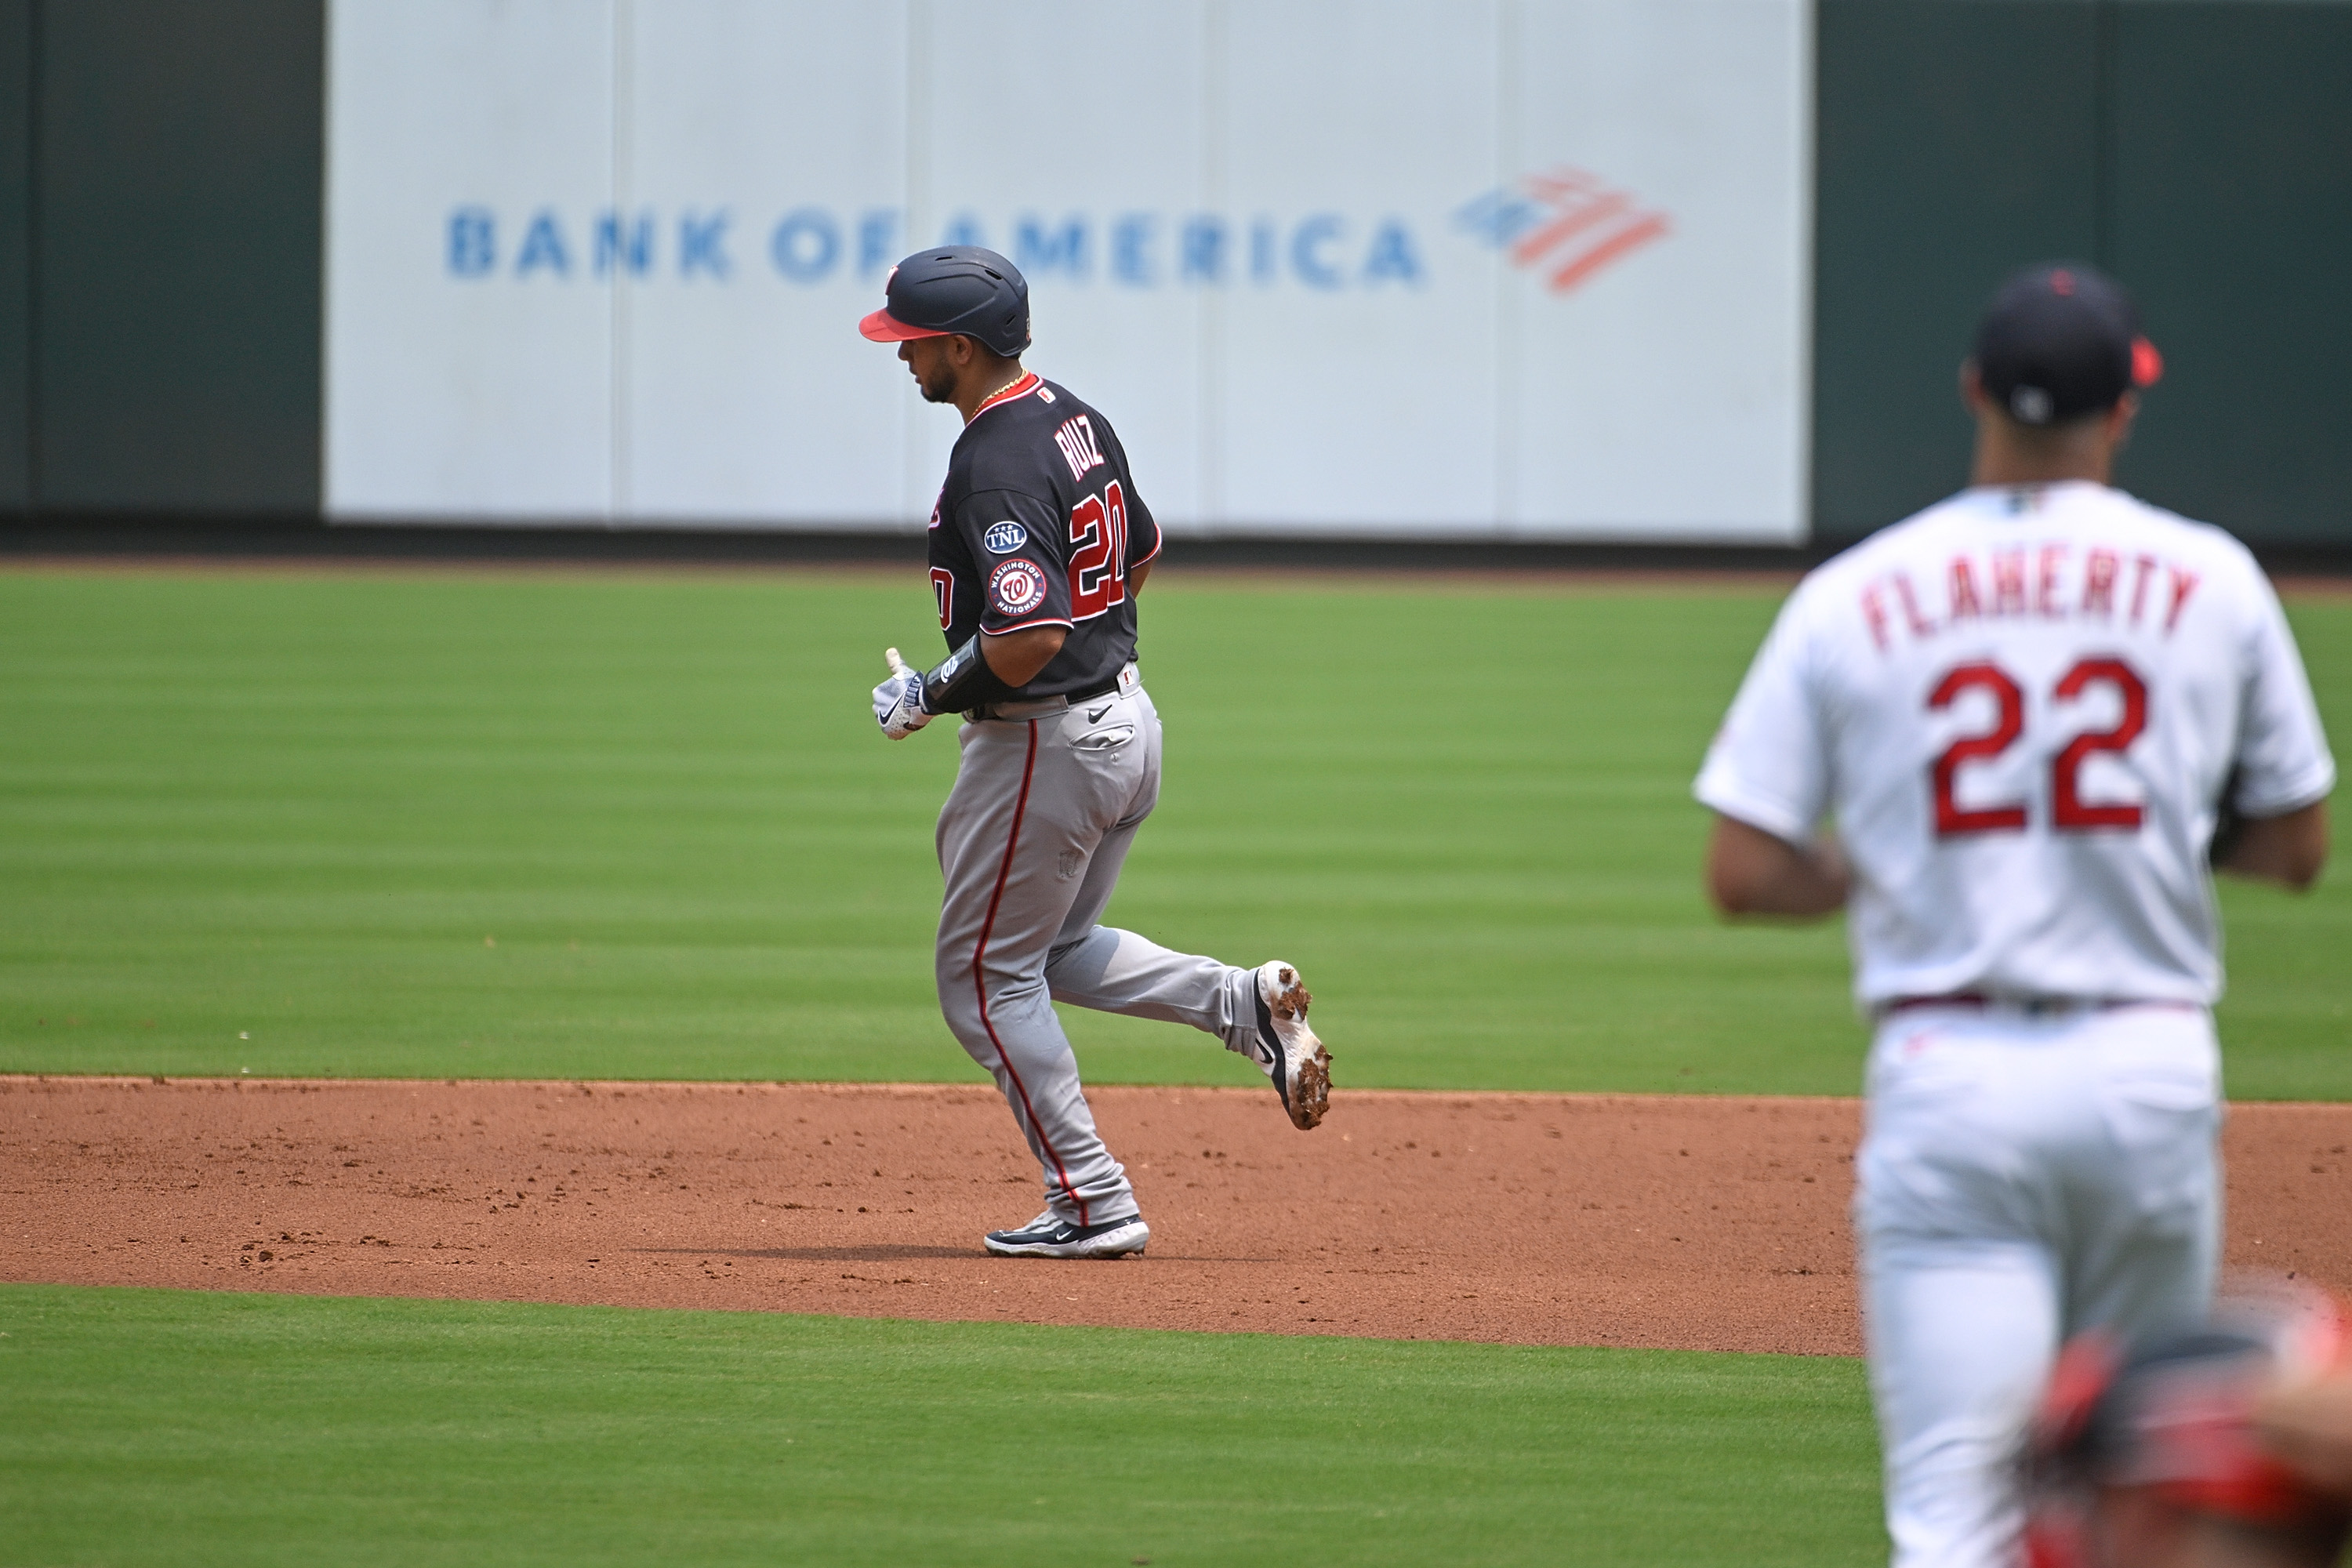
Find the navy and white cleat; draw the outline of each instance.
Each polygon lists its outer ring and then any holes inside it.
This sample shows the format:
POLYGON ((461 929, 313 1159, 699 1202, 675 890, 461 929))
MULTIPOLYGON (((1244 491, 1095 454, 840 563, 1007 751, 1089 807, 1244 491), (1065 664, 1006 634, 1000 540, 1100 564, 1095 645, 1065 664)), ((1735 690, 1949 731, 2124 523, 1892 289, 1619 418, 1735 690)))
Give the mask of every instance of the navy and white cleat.
POLYGON ((986 1250, 994 1256, 1063 1258, 1106 1258, 1142 1254, 1150 1238, 1149 1226, 1139 1214, 1083 1226, 1061 1219, 1048 1210, 1020 1229, 991 1232, 983 1238, 986 1250))
POLYGON ((1294 965, 1276 959, 1260 966, 1256 973, 1258 1037, 1255 1058, 1270 1078, 1293 1124, 1300 1130, 1313 1130, 1328 1111, 1330 1056, 1306 1019, 1311 998, 1294 965))

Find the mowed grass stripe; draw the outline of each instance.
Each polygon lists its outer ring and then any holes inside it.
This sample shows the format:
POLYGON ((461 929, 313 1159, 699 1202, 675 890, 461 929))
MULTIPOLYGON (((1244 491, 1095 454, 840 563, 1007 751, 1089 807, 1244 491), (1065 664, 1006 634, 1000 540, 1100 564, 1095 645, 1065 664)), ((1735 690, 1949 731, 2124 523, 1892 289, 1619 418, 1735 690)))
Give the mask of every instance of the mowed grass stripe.
MULTIPOLYGON (((865 702, 885 645, 935 648, 929 592, 917 575, 418 575, 0 573, 0 1070, 328 1075, 978 1080, 935 1014, 929 952, 938 890, 930 829, 955 765, 951 723, 893 745, 875 734, 865 702)), ((1849 1008, 1841 932, 1717 925, 1696 883, 1706 815, 1688 800, 1689 777, 1780 596, 1771 586, 1517 586, 1221 580, 1169 574, 1146 596, 1143 663, 1170 733, 1163 805, 1141 836, 1111 916, 1174 946, 1305 967, 1345 1086, 1843 1093, 1858 1088, 1863 1032, 1849 1008)), ((2308 900, 2235 885, 2226 891, 2234 988, 2222 1016, 2232 1092, 2245 1098, 2347 1098, 2352 886, 2338 873, 2308 900)), ((1250 1083, 1252 1069, 1187 1030, 1069 1012, 1092 1081, 1250 1083)), ((2352 602, 2335 596, 2289 605, 2335 734, 2352 735, 2352 602)))
POLYGON ((762 1315, 9 1286, 0 1301, 0 1563, 830 1563, 1088 1564, 1711 1563, 1817 1568, 1884 1560, 1862 1365, 1846 1360, 932 1324, 762 1315))

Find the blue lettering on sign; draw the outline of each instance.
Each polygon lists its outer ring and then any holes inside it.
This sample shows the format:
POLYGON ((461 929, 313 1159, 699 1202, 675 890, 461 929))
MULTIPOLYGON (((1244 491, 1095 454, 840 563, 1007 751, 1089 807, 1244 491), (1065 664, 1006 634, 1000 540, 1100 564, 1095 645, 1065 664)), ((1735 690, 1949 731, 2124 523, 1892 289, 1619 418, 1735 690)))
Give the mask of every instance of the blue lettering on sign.
POLYGON ((1345 279, 1336 266, 1324 258, 1321 248, 1337 241, 1344 224, 1339 214, 1317 214, 1304 220, 1293 234, 1291 247, 1292 268, 1303 283, 1320 289, 1336 289, 1342 287, 1345 279))
POLYGON ((1220 284, 1224 279, 1225 228, 1221 219, 1202 214, 1188 220, 1181 232, 1179 254, 1181 273, 1185 281, 1204 284, 1220 284))
POLYGON ((451 275, 464 279, 488 276, 494 265, 494 216, 488 209, 478 206, 462 206, 452 212, 448 222, 446 262, 451 275))
POLYGON ((532 221, 526 232, 516 264, 516 275, 522 278, 540 267, 546 267, 560 276, 569 276, 569 257, 553 213, 542 210, 532 221))
MULTIPOLYGON (((1260 214, 1242 222, 1212 213, 1176 215, 1130 209, 1101 220, 1078 212, 1051 219, 1025 213, 1010 221, 1015 264, 1030 277, 1085 284, 1091 277, 1098 221, 1105 279, 1126 288, 1150 289, 1171 283, 1219 288, 1242 280, 1264 289, 1287 281, 1320 291, 1427 284, 1431 271, 1411 223, 1391 215, 1359 227, 1339 211, 1312 212, 1293 221, 1260 214)), ((667 261, 656 252, 656 238, 662 219, 654 207, 629 212, 610 208, 574 216, 583 228, 571 231, 554 206, 533 209, 508 263, 501 264, 499 213, 469 203, 446 209, 444 263, 451 278, 572 278, 577 258, 594 279, 651 279, 661 267, 676 279, 732 282, 736 276, 728 247, 733 215, 730 207, 675 210, 676 250, 667 261), (589 254, 575 258, 570 236, 585 233, 589 254)), ((804 287, 855 278, 869 281, 897 260, 906 225, 901 210, 876 207, 855 214, 809 204, 785 211, 767 235, 768 258, 778 279, 804 287), (854 246, 856 268, 844 266, 854 246)), ((1498 203, 1475 203, 1454 217, 1459 226, 1479 236, 1507 233, 1524 220, 1520 212, 1498 203)), ((942 244, 986 245, 985 232, 977 214, 953 213, 944 226, 942 244)))
POLYGON ((1112 226, 1112 276, 1120 283, 1146 288, 1155 281, 1150 251, 1154 218, 1148 213, 1135 213, 1123 216, 1112 226))
POLYGON ((1422 282, 1423 268, 1414 252, 1409 231, 1402 222, 1391 218, 1383 222, 1376 230, 1367 255, 1364 272, 1367 284, 1392 279, 1411 285, 1422 282))
POLYGON ((792 281, 806 284, 819 281, 834 268, 841 247, 840 235, 831 216, 820 208, 803 207, 787 216, 777 226, 771 238, 771 255, 777 270, 792 281))
POLYGON ((1015 222, 1014 263, 1026 277, 1035 277, 1059 270, 1075 279, 1084 279, 1088 268, 1087 226, 1083 217, 1068 216, 1057 230, 1047 231, 1042 219, 1025 215, 1015 222))
POLYGON ((1003 521, 991 525, 983 533, 983 543, 991 552, 1000 554, 1008 553, 1022 547, 1028 541, 1025 530, 1016 521, 1003 521))
POLYGON ((878 209, 867 213, 859 223, 859 252, 858 269, 861 276, 871 277, 898 259, 898 215, 896 211, 878 209))
POLYGON ((1276 229, 1271 220, 1260 218, 1253 224, 1251 237, 1251 275, 1253 281, 1261 285, 1270 285, 1276 280, 1276 229))
POLYGON ((598 277, 610 276, 616 268, 635 276, 646 276, 652 267, 655 219, 649 212, 626 219, 615 211, 601 215, 595 227, 593 270, 598 277))
POLYGON ((724 208, 709 215, 681 214, 679 220, 679 275, 686 278, 700 269, 723 281, 732 269, 724 250, 725 230, 730 216, 724 208))

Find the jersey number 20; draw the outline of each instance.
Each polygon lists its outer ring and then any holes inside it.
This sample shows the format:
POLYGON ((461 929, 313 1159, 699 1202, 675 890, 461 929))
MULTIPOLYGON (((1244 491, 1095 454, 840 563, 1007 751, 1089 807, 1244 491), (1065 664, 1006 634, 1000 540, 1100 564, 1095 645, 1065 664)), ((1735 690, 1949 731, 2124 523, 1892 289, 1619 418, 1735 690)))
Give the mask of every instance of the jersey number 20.
MULTIPOLYGON (((1938 837, 2025 829, 2029 815, 2024 802, 1964 809, 1955 798, 1955 780, 1961 766, 1998 757, 2021 736, 2024 721, 2024 697, 2016 681, 1992 662, 1958 665, 1945 676, 1927 700, 1929 710, 1940 712, 1970 689, 1984 689, 1995 699, 1998 718, 1993 729, 1957 739, 1935 760, 1930 771, 1938 837)), ((2059 831, 2139 828, 2144 811, 2137 803, 2092 804, 2081 798, 2079 775, 2082 765, 2095 752, 2123 752, 2145 731, 2148 698, 2145 682, 2120 658, 2095 656, 2077 662, 2054 686, 2053 700, 2071 704, 2095 684, 2112 686, 2122 699, 2122 717, 2111 731, 2078 733, 2053 760, 2051 797, 2053 826, 2059 831)))
POLYGON ((1087 497, 1071 510, 1069 524, 1069 590, 1072 621, 1082 621, 1101 615, 1126 599, 1127 512, 1122 487, 1113 480, 1101 494, 1087 497))

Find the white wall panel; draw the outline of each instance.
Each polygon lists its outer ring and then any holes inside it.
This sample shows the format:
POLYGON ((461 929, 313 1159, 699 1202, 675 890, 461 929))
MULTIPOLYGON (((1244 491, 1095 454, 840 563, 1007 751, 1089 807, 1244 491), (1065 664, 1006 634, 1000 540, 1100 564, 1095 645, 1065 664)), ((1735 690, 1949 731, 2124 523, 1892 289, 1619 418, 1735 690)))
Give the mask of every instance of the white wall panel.
POLYGON ((611 505, 614 393, 609 300, 587 277, 593 264, 580 219, 609 202, 614 137, 613 17, 604 0, 336 0, 330 17, 325 431, 328 508, 334 516, 495 516, 520 520, 604 517, 611 505))
POLYGON ((919 528, 957 429, 951 413, 922 404, 889 350, 856 337, 889 261, 918 245, 971 238, 1011 255, 1031 276, 1038 368, 1104 408, 1119 428, 1153 509, 1174 531, 1787 539, 1801 536, 1810 37, 1803 0, 1178 0, 1152 5, 1056 0, 992 8, 900 0, 332 0, 328 500, 333 515, 606 519, 635 523, 919 528))
POLYGON ((624 357, 619 509, 626 518, 661 521, 758 523, 783 517, 884 521, 904 516, 904 407, 908 384, 886 350, 857 336, 855 321, 876 304, 887 268, 905 249, 907 39, 903 8, 859 0, 627 0, 622 14, 622 208, 651 234, 650 253, 618 290, 624 357))
POLYGON ((1229 300, 1221 395, 1224 521, 1280 525, 1290 531, 1406 531, 1490 526, 1495 508, 1494 428, 1497 417, 1493 258, 1447 230, 1448 214, 1491 183, 1496 132, 1497 6, 1475 0, 1297 0, 1279 5, 1232 7, 1227 29, 1225 136, 1233 156, 1228 203, 1259 253, 1229 300))
MULTIPOLYGON (((950 5, 923 6, 921 71, 926 89, 924 188, 913 216, 919 238, 970 237, 1012 258, 1031 284, 1034 349, 1027 363, 1103 410, 1127 446, 1139 488, 1157 516, 1189 519, 1199 511, 1198 457, 1202 426, 1202 286, 1185 281, 1180 250, 1185 224, 1204 210, 1201 178, 1202 9, 1198 4, 1104 5, 1086 0, 1034 0, 1016 9, 950 5)), ((923 408, 914 483, 927 514, 957 427, 952 414, 923 408)))
POLYGON ((1550 289, 1546 268, 1623 226, 1595 226, 1520 269, 1516 414, 1522 531, 1542 534, 1610 523, 1630 534, 1802 538, 1809 278, 1809 23, 1801 7, 1771 0, 1643 0, 1631 6, 1533 0, 1525 10, 1513 92, 1520 112, 1511 163, 1530 172, 1564 161, 1597 174, 1608 193, 1628 197, 1627 216, 1655 215, 1669 230, 1563 293, 1550 289))

